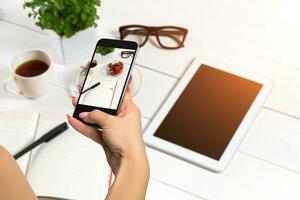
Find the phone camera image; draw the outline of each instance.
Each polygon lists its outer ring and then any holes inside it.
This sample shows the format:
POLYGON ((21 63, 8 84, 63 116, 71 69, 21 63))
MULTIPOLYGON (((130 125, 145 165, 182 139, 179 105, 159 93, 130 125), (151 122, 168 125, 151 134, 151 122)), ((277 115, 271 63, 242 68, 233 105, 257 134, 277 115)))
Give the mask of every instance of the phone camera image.
POLYGON ((132 69, 138 46, 135 42, 118 40, 102 39, 97 42, 91 61, 90 60, 88 69, 79 93, 79 97, 73 116, 78 119, 81 120, 78 115, 82 112, 88 112, 97 109, 101 110, 109 114, 116 115, 117 113, 126 89, 127 83, 129 82, 132 69))
POLYGON ((123 88, 126 83, 127 76, 130 70, 130 66, 133 58, 135 51, 128 51, 127 49, 115 48, 107 49, 112 52, 106 52, 102 51, 106 48, 97 45, 97 49, 95 54, 93 63, 95 62, 98 64, 94 67, 90 67, 89 72, 86 78, 85 83, 82 88, 80 97, 79 104, 104 108, 111 109, 117 109, 118 104, 122 94, 123 88), (104 55, 102 55, 103 53, 108 53, 104 55))

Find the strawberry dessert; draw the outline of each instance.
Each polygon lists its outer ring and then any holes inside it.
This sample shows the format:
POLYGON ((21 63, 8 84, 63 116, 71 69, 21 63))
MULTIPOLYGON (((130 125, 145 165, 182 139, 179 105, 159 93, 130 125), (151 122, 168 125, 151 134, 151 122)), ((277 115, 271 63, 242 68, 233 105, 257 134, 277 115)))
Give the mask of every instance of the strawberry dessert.
POLYGON ((124 66, 125 65, 121 62, 119 61, 115 63, 109 63, 108 68, 108 70, 107 70, 110 75, 115 76, 123 72, 124 66))

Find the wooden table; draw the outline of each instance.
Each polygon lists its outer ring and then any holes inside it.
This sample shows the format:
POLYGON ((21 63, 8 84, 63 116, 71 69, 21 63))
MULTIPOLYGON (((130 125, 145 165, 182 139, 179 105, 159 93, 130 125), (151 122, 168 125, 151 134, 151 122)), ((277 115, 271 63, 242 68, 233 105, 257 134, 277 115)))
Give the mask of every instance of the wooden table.
MULTIPOLYGON (((190 31, 184 48, 174 51, 161 50, 149 43, 141 49, 137 61, 137 66, 141 71, 143 80, 141 91, 133 98, 142 111, 143 126, 149 123, 194 56, 205 56, 271 78, 275 83, 275 87, 227 170, 219 174, 211 172, 147 147, 151 168, 151 178, 146 199, 244 199, 300 199, 300 193, 300 61, 299 57, 300 47, 300 3, 296 0, 277 0, 228 1, 216 0, 206 1, 202 0, 170 1, 154 0, 150 1, 140 0, 127 0, 125 1, 103 1, 99 11, 101 18, 98 30, 99 37, 117 37, 118 26, 128 24, 163 25, 169 24, 187 27, 190 31)), ((22 9, 22 1, 15 2, 7 1, 0 1, 0 83, 9 76, 9 67, 12 56, 18 51, 29 48, 38 48, 52 53, 46 33, 37 28, 22 9)), ((47 97, 36 100, 30 100, 9 94, 0 88, 0 110, 19 109, 25 108, 39 111, 72 109, 69 96, 67 90, 56 85, 47 97)), ((68 66, 55 66, 57 73, 75 73, 78 66, 79 61, 68 66)))

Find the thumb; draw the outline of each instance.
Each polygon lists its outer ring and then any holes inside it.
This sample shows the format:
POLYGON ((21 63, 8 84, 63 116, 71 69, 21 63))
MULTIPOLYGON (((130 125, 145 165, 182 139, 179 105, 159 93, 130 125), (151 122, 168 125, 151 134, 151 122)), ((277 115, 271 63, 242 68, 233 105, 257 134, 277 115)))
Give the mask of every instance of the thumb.
POLYGON ((90 112, 83 112, 79 114, 79 117, 84 121, 88 123, 97 124, 101 126, 102 128, 106 126, 108 124, 108 120, 112 117, 110 115, 102 111, 98 110, 94 110, 90 112))

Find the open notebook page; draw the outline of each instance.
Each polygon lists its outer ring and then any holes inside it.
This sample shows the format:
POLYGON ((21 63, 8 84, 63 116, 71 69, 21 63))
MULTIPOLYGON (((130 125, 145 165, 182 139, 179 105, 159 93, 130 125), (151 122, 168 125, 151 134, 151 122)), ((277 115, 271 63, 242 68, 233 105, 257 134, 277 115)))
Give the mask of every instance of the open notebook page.
MULTIPOLYGON (((105 155, 100 145, 97 144, 74 130, 69 125, 69 129, 51 141, 42 145, 33 151, 31 157, 28 169, 27 177, 33 189, 38 196, 45 196, 69 199, 82 199, 97 200, 104 199, 107 193, 110 170, 106 161, 105 155)), ((62 122, 66 120, 65 112, 55 112, 51 113, 41 113, 37 133, 37 137, 38 137, 62 122)))
MULTIPOLYGON (((0 145, 4 146, 12 155, 16 153, 25 147, 29 144, 33 142, 37 123, 39 114, 34 112, 26 111, 5 111, 0 113, 0 145)), ((18 159, 17 161, 20 167, 25 174, 26 171, 30 153, 28 153, 18 159)))

